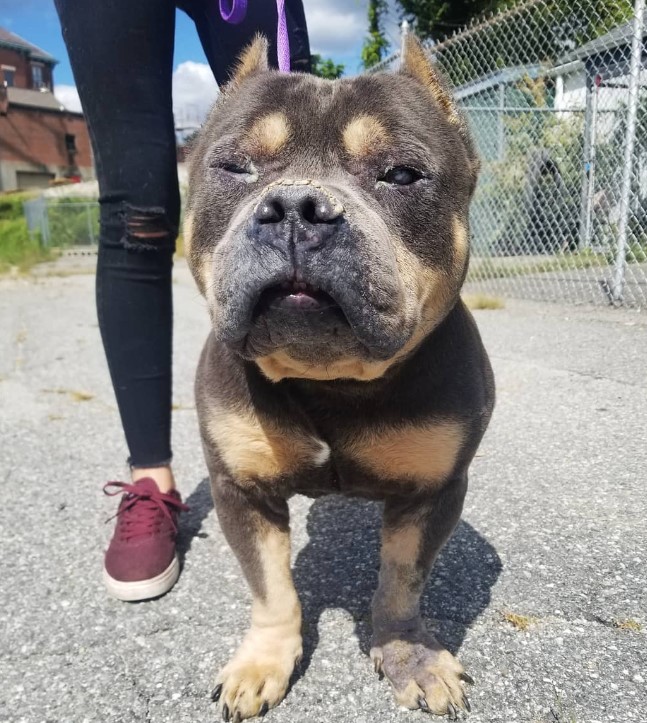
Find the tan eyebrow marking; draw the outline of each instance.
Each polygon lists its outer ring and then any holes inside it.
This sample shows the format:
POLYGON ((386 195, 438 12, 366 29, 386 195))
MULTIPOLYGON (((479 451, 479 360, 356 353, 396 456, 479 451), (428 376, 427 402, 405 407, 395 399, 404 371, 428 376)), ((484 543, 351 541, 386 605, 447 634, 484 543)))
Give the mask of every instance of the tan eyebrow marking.
POLYGON ((279 152, 285 145, 289 139, 291 131, 288 120, 284 113, 278 112, 274 112, 257 120, 248 132, 246 140, 249 145, 252 155, 265 156, 272 156, 279 152))
POLYGON ((376 151, 380 146, 388 141, 389 135, 387 130, 379 119, 369 115, 360 115, 349 122, 346 126, 343 132, 343 141, 347 152, 356 157, 360 158, 365 157, 376 151))

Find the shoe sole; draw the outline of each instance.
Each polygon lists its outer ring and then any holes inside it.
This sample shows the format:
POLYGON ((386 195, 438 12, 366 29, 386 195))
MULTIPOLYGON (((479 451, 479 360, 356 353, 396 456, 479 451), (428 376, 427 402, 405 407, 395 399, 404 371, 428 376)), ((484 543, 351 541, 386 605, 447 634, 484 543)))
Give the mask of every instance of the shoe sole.
POLYGON ((176 582, 180 573, 180 567, 177 557, 174 557, 170 565, 160 575, 146 580, 125 582, 111 578, 104 566, 103 578, 106 589, 111 596, 122 601, 141 601, 161 596, 170 590, 176 582))

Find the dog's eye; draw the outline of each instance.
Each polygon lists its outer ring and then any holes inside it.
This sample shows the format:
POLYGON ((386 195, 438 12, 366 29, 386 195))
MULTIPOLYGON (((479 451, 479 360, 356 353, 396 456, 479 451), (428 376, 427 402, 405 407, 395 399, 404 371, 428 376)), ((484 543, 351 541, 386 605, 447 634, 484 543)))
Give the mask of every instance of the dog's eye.
POLYGON ((258 180, 259 176, 258 172, 254 165, 251 161, 217 161, 212 163, 212 167, 233 177, 246 183, 253 183, 258 180))
POLYGON ((242 165, 238 163, 234 162, 222 162, 218 164, 217 163, 217 167, 229 173, 236 174, 246 174, 250 172, 249 164, 242 165))
POLYGON ((380 180, 393 185, 410 185, 423 178, 423 174, 417 170, 413 168, 405 166, 399 166, 388 169, 380 180))

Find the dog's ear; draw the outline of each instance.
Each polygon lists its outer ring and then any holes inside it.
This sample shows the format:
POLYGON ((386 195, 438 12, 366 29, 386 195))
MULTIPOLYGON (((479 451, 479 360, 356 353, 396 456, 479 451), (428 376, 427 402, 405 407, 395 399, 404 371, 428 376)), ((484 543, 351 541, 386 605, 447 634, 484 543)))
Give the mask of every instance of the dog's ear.
POLYGON ((399 72, 416 80, 426 87, 436 102, 444 112, 451 123, 457 125, 461 125, 461 118, 446 83, 431 61, 420 42, 411 32, 405 39, 399 72))
POLYGON ((263 36, 259 34, 254 39, 243 51, 239 56, 236 67, 228 84, 228 87, 237 87, 246 79, 254 75, 269 71, 268 52, 269 48, 267 39, 263 36))
POLYGON ((473 176, 473 187, 475 186, 480 167, 480 162, 468 127, 453 98, 448 84, 432 62, 418 39, 412 34, 408 34, 405 39, 399 72, 412 78, 423 85, 427 89, 450 123, 456 126, 465 144, 473 176))

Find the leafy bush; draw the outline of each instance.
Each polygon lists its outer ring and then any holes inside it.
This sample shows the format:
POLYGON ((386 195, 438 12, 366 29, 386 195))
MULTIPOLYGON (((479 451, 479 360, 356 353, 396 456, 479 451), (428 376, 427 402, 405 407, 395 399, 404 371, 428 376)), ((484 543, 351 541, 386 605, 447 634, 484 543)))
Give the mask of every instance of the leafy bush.
POLYGON ((90 203, 86 200, 77 203, 66 198, 65 201, 49 204, 47 210, 47 218, 49 230, 49 245, 62 248, 78 245, 83 245, 97 242, 99 231, 99 204, 90 203))
POLYGON ((31 194, 23 193, 12 193, 10 194, 0 195, 0 221, 19 219, 23 217, 23 202, 32 196, 31 194))
POLYGON ((543 79, 534 80, 526 76, 514 86, 507 89, 508 100, 516 110, 505 111, 503 115, 496 109, 487 114, 488 124, 484 123, 485 113, 466 109, 483 163, 481 177, 472 211, 474 245, 481 253, 498 255, 543 254, 573 249, 577 246, 582 175, 583 117, 579 114, 566 117, 536 110, 547 106, 552 90, 543 79))
MULTIPOLYGON (((50 258, 50 251, 42 247, 39 237, 30 236, 25 218, 8 218, 0 216, 0 272, 5 272, 13 266, 17 266, 20 270, 25 270, 34 264, 50 258)), ((0 213, 9 215, 6 211, 8 205, 2 204, 0 213)))

